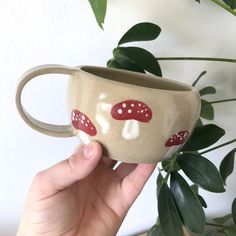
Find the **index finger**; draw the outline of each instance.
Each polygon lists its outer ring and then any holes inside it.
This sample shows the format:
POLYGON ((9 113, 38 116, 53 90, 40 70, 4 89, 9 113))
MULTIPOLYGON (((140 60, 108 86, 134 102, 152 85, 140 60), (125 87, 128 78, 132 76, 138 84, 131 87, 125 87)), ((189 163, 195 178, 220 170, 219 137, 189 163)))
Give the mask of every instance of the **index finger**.
POLYGON ((141 192, 145 184, 153 172, 157 164, 156 163, 152 164, 140 163, 142 164, 138 164, 136 168, 122 180, 121 184, 121 188, 124 196, 129 204, 132 205, 132 204, 136 199, 141 192))

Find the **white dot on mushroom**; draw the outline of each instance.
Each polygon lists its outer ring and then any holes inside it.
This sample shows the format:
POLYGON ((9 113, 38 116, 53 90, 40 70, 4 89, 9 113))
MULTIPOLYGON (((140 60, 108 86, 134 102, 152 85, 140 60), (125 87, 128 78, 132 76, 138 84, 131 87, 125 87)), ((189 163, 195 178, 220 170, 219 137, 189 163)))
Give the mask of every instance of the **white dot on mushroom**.
POLYGON ((118 109, 117 113, 118 111, 118 114, 122 114, 122 109, 118 109))
POLYGON ((128 113, 132 113, 132 110, 130 109, 129 108, 128 113))
POLYGON ((126 107, 126 103, 123 103, 122 106, 124 109, 126 107))

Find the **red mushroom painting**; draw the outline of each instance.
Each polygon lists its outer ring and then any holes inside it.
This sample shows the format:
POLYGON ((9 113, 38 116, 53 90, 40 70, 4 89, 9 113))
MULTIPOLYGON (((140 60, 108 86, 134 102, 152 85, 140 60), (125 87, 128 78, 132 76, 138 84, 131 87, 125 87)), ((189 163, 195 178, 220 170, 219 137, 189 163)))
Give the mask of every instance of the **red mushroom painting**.
POLYGON ((189 133, 188 131, 181 131, 173 135, 166 141, 165 146, 168 147, 174 146, 182 144, 187 140, 189 133))
POLYGON ((71 114, 71 118, 73 127, 76 129, 80 130, 80 137, 84 143, 89 143, 89 136, 95 136, 97 133, 96 127, 95 127, 90 119, 83 113, 78 110, 73 110, 71 114))
POLYGON ((125 124, 122 131, 122 137, 128 140, 134 139, 138 137, 139 135, 139 122, 148 122, 151 120, 152 116, 152 111, 150 107, 148 105, 141 101, 133 100, 127 100, 121 102, 117 104, 112 108, 111 113, 112 117, 117 120, 125 120, 125 124))

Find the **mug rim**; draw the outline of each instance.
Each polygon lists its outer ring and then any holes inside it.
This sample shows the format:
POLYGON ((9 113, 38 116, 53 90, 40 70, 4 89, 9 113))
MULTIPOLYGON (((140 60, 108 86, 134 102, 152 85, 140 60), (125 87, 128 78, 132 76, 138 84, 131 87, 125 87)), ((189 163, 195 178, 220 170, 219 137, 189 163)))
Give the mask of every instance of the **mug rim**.
POLYGON ((174 93, 185 93, 198 92, 196 88, 192 86, 185 83, 170 79, 150 74, 145 74, 133 71, 125 70, 123 69, 111 68, 96 66, 87 65, 83 65, 76 68, 80 69, 78 71, 78 72, 82 71, 84 73, 97 77, 101 80, 107 80, 111 82, 112 83, 116 83, 124 85, 133 86, 144 89, 158 91, 174 93), (128 81, 121 81, 114 79, 108 78, 98 74, 91 71, 89 70, 104 70, 100 72, 105 72, 110 71, 128 74, 139 77, 145 77, 148 79, 152 79, 156 83, 157 81, 162 83, 166 85, 167 84, 174 86, 177 86, 183 88, 181 89, 171 89, 161 88, 150 86, 141 85, 141 84, 132 83, 128 81))

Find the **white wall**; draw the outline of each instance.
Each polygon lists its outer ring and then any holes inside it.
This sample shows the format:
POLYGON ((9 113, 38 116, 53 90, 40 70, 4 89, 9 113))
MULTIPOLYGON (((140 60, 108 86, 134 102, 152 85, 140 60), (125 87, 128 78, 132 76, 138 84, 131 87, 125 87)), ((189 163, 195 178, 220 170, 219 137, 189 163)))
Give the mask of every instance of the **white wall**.
MULTIPOLYGON (((189 0, 174 1, 156 0, 110 0, 106 20, 105 31, 101 31, 97 26, 89 5, 87 1, 81 0, 34 1, 28 0, 1 0, 0 5, 0 187, 0 236, 9 236, 15 234, 25 196, 32 178, 37 172, 67 157, 78 142, 77 138, 62 139, 45 136, 30 129, 20 118, 16 111, 14 101, 15 88, 20 75, 26 70, 36 65, 48 63, 59 64, 64 64, 72 66, 84 64, 104 66, 111 55, 111 51, 121 36, 129 27, 141 21, 149 21, 159 24, 163 29, 160 38, 153 43, 141 43, 158 56, 215 56, 236 57, 236 18, 220 9, 209 1, 202 1, 201 5, 189 0)), ((207 76, 199 83, 199 87, 210 84, 215 86, 218 92, 211 100, 236 96, 236 66, 232 64, 201 62, 162 62, 163 73, 165 77, 191 83, 201 71, 208 70, 207 76)), ((39 81, 35 80, 25 89, 24 98, 25 105, 35 117, 50 122, 61 124, 67 121, 65 94, 66 79, 56 79, 57 76, 49 76, 39 81)), ((129 235, 151 227, 156 217, 155 180, 157 173, 155 172, 139 199, 135 203, 120 230, 120 235, 129 235)), ((221 194, 202 192, 208 204, 207 214, 211 217, 229 211, 230 207, 229 203, 236 194, 235 181, 236 173, 228 179, 227 193, 221 194)), ((228 133, 222 141, 229 140, 235 136, 236 103, 216 104, 216 123, 225 128, 228 133)), ((213 153, 208 157, 218 165, 223 156, 231 147, 227 147, 213 153)))

